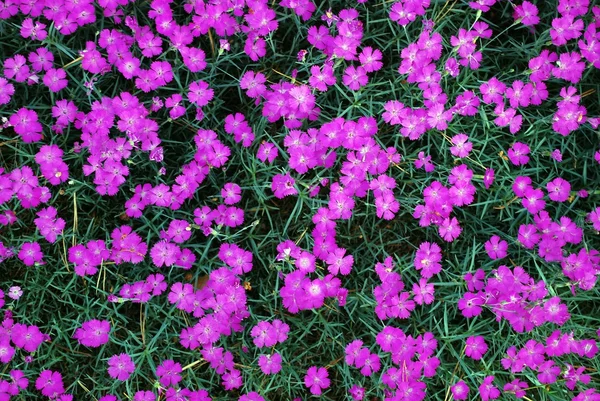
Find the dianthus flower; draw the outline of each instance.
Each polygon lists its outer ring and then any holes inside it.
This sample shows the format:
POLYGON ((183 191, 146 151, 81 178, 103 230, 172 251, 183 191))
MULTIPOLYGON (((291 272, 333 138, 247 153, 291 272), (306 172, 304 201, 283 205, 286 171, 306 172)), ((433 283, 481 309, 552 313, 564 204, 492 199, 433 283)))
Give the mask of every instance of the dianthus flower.
POLYGON ((484 303, 482 298, 479 294, 475 294, 468 292, 463 295, 463 296, 458 302, 458 308, 466 318, 477 316, 483 311, 481 307, 484 303))
POLYGON ((230 205, 237 203, 241 200, 241 189, 238 184, 232 183, 226 183, 224 187, 221 191, 221 195, 223 198, 225 204, 230 205))
POLYGON ((464 381, 461 380, 455 384, 451 387, 451 391, 455 400, 465 400, 468 398, 469 388, 464 381))
POLYGON ((281 199, 287 196, 296 195, 298 192, 294 186, 295 185, 295 181, 289 173, 284 174, 278 174, 273 177, 271 188, 274 193, 275 197, 281 199))
POLYGON ((455 156, 461 158, 467 157, 471 151, 473 147, 472 143, 468 141, 469 137, 465 134, 457 134, 451 138, 453 145, 450 149, 451 153, 455 156))
POLYGON ((135 370, 135 365, 133 361, 129 355, 123 353, 118 355, 114 355, 109 359, 108 364, 108 373, 111 378, 116 379, 122 381, 126 381, 135 370))
POLYGON ((164 386, 176 386, 181 380, 181 375, 182 369, 180 364, 175 362, 172 360, 164 360, 156 369, 156 374, 159 379, 160 384, 164 386))
POLYGON ((42 263, 43 257, 44 256, 41 250, 39 243, 35 242, 25 242, 21 247, 18 257, 26 266, 32 266, 38 263, 42 263))
POLYGON ((482 383, 479 387, 479 391, 482 401, 486 401, 498 399, 501 394, 499 389, 493 385, 494 376, 486 376, 482 383))
POLYGON ((475 360, 480 360, 487 351, 488 347, 483 336, 471 336, 467 338, 466 343, 465 350, 465 354, 475 360))
POLYGON ((516 166, 528 164, 530 149, 528 145, 520 142, 515 142, 512 146, 508 151, 507 154, 512 164, 516 166))
POLYGON ((58 92, 68 86, 68 81, 66 78, 66 72, 61 68, 56 69, 52 68, 45 73, 43 80, 44 84, 53 92, 58 92))
POLYGON ((109 321, 101 321, 95 319, 87 321, 82 324, 82 327, 77 329, 72 337, 77 339, 80 344, 90 347, 95 348, 105 344, 109 341, 109 334, 111 329, 109 321))
POLYGON ((322 390, 328 388, 330 385, 330 380, 328 377, 328 372, 326 368, 313 366, 308 369, 304 379, 305 386, 310 389, 311 394, 316 395, 322 395, 322 390))
POLYGON ((439 234, 446 242, 451 242, 459 236, 462 230, 458 221, 455 216, 451 218, 445 218, 442 222, 439 227, 439 234))
POLYGON ((52 398, 56 398, 65 392, 63 383, 62 376, 59 372, 48 370, 43 370, 40 374, 36 381, 35 385, 37 389, 41 391, 42 395, 52 398))
POLYGON ((571 187, 568 181, 558 177, 548 183, 546 187, 550 199, 557 202, 565 202, 569 198, 571 187))
POLYGON ((267 81, 265 75, 259 72, 257 74, 253 71, 247 71, 240 80, 240 88, 246 90, 246 95, 251 98, 257 98, 261 96, 266 90, 266 86, 263 84, 267 81))
POLYGON ((498 235, 494 235, 484 244, 486 252, 490 258, 494 260, 503 258, 507 255, 508 243, 500 238, 498 235))
POLYGON ((538 9, 535 5, 528 1, 524 1, 523 3, 515 7, 513 17, 514 15, 515 20, 520 20, 521 23, 526 26, 533 26, 537 25, 540 21, 538 14, 538 9))
POLYGON ((281 369, 282 359, 281 355, 278 353, 274 353, 270 355, 260 355, 258 360, 258 364, 262 372, 267 375, 274 374, 278 373, 281 369))

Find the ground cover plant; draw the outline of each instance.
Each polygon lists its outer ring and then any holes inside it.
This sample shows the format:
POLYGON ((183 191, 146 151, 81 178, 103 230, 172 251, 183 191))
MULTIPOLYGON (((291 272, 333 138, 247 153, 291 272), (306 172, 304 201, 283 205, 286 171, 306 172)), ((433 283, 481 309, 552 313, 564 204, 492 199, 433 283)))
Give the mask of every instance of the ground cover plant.
POLYGON ((373 1, 251 0, 1 0, 0 5, 0 314, 0 400, 204 401, 211 400, 454 400, 599 401, 600 303, 597 281, 600 273, 600 7, 592 1, 426 0, 373 1))

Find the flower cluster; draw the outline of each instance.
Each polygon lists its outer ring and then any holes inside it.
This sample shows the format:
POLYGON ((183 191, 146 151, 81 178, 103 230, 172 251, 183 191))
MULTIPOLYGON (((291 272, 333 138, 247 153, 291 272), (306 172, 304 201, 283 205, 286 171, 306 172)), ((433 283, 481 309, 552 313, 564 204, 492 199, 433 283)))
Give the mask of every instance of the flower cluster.
POLYGON ((118 302, 122 302, 125 300, 129 300, 134 303, 145 303, 151 300, 153 297, 161 295, 167 289, 167 284, 164 280, 164 276, 160 274, 152 274, 147 277, 146 280, 140 281, 130 284, 126 284, 122 286, 119 292, 119 297, 113 295, 109 296, 109 301, 118 302))
POLYGON ((513 269, 503 265, 493 271, 492 275, 485 280, 485 273, 480 268, 475 274, 469 273, 464 276, 468 290, 461 298, 458 303, 458 307, 464 317, 469 318, 480 315, 484 306, 490 309, 496 316, 496 320, 506 319, 513 329, 518 332, 528 332, 548 322, 563 325, 570 317, 567 306, 556 296, 547 299, 548 291, 544 281, 535 281, 523 268, 518 266, 513 269))
POLYGON ((473 202, 476 189, 472 183, 473 171, 469 169, 466 165, 462 164, 452 169, 447 181, 452 185, 448 188, 438 181, 435 181, 423 190, 424 205, 418 205, 413 213, 413 217, 419 219, 420 226, 426 227, 432 224, 437 225, 439 234, 445 241, 450 242, 454 241, 460 234, 462 230, 456 217, 450 217, 454 207, 461 207, 469 205, 473 202))
MULTIPOLYGON (((322 278, 311 279, 308 275, 316 271, 316 255, 307 251, 300 249, 297 245, 290 241, 285 241, 279 244, 278 249, 280 256, 278 259, 287 261, 293 264, 296 270, 285 275, 284 285, 279 291, 282 298, 284 307, 290 312, 295 314, 302 310, 317 309, 323 306, 326 298, 336 298, 340 307, 345 305, 347 290, 341 286, 341 280, 331 273, 322 278)), ((341 256, 340 266, 344 263, 343 259, 345 250, 340 250, 337 257, 341 256)), ((347 267, 342 267, 335 273, 341 273, 342 269, 347 269, 347 267)), ((334 257, 330 259, 335 265, 334 257)), ((337 271, 334 266, 331 271, 337 271)), ((346 263, 350 263, 347 258, 346 263)))

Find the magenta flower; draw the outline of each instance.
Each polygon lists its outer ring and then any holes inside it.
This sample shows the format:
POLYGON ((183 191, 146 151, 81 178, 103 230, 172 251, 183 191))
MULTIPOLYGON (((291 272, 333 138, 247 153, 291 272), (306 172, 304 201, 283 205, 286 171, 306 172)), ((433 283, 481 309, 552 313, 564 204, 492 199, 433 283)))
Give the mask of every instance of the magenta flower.
POLYGON ((150 251, 150 255, 155 266, 158 267, 166 266, 169 267, 174 265, 181 254, 181 248, 175 244, 164 241, 160 241, 155 244, 150 251))
POLYGON ((516 6, 514 10, 514 16, 515 20, 520 20, 521 23, 526 26, 535 26, 540 22, 540 18, 538 16, 538 9, 535 5, 528 1, 525 1, 521 4, 516 6))
POLYGON ((378 49, 374 49, 370 47, 365 47, 361 52, 358 57, 361 64, 364 69, 367 73, 377 71, 381 69, 384 64, 380 61, 382 58, 382 52, 378 49))
POLYGON ((37 389, 41 391, 42 395, 52 398, 56 398, 65 392, 63 383, 62 376, 59 372, 48 370, 43 370, 40 374, 36 381, 35 385, 37 389))
POLYGON ((412 288, 414 296, 414 300, 418 305, 427 304, 431 304, 434 300, 434 285, 427 282, 425 278, 420 278, 418 284, 414 283, 412 288))
POLYGON ((10 83, 4 78, 0 76, 0 105, 8 104, 14 94, 15 90, 14 86, 10 83))
POLYGON ((494 235, 484 244, 486 252, 490 258, 494 260, 503 258, 507 255, 508 243, 500 238, 498 235, 494 235))
POLYGON ((567 181, 559 177, 547 183, 546 190, 547 188, 549 198, 554 201, 559 202, 564 202, 568 199, 570 194, 571 186, 568 181, 567 181))
POLYGON ((68 86, 68 81, 66 78, 66 72, 61 68, 55 69, 51 67, 46 73, 43 79, 44 84, 53 92, 58 92, 68 86))
POLYGON ((461 158, 467 157, 471 151, 473 147, 472 143, 468 141, 469 137, 465 134, 457 134, 451 138, 453 145, 450 149, 451 153, 455 156, 461 158))
POLYGON ((441 248, 435 243, 424 242, 420 244, 419 248, 416 252, 414 260, 414 265, 416 270, 420 271, 421 276, 426 279, 430 278, 441 271, 441 266, 440 262, 442 258, 441 248))
POLYGON ((451 387, 451 391, 455 400, 465 400, 468 398, 469 388, 464 381, 461 380, 455 384, 451 387))
POLYGON ((483 269, 478 269, 473 273, 469 272, 464 275, 463 278, 467 284, 468 291, 480 291, 484 286, 483 280, 485 279, 485 273, 483 269))
POLYGON ((524 389, 528 388, 528 384, 525 382, 518 379, 516 379, 511 382, 506 384, 505 385, 503 389, 506 392, 514 394, 516 398, 522 398, 526 395, 526 391, 524 389))
POLYGON ((238 401, 265 401, 265 399, 258 393, 253 391, 247 394, 241 395, 238 401))
POLYGON ((487 351, 488 347, 483 336, 471 336, 467 338, 466 343, 465 350, 465 354, 475 360, 480 360, 487 351))
POLYGON ((509 150, 508 150, 507 154, 512 164, 516 166, 528 164, 530 149, 528 145, 520 142, 515 142, 509 150))
POLYGON ((421 168, 423 167, 426 172, 433 172, 435 168, 434 164, 431 161, 431 157, 430 155, 426 156, 425 155, 423 151, 419 152, 418 157, 414 162, 415 167, 417 168, 421 168))
POLYGON ((258 360, 258 364, 261 370, 264 374, 269 375, 278 373, 281 369, 282 359, 281 355, 278 353, 274 353, 270 355, 260 355, 258 360))
POLYGON ((241 377, 241 372, 235 369, 232 369, 228 372, 222 375, 223 382, 222 383, 226 391, 227 390, 231 390, 236 389, 242 386, 243 382, 242 375, 241 377))
POLYGON ((313 366, 308 369, 304 379, 305 386, 310 389, 311 394, 316 395, 322 395, 322 390, 328 388, 330 385, 330 380, 328 377, 328 372, 326 368, 313 366))
POLYGON ((361 401, 364 399, 365 393, 365 388, 354 384, 348 391, 352 398, 356 401, 361 401))
POLYGON ((482 313, 482 307, 481 307, 484 303, 482 298, 479 294, 475 294, 468 292, 463 295, 463 296, 458 302, 458 308, 466 318, 477 316, 482 313))
POLYGON ((43 256, 39 243, 35 242, 24 242, 19 252, 18 257, 26 266, 33 266, 37 263, 42 264, 43 256))
POLYGON ((169 225, 166 235, 167 239, 176 243, 182 243, 186 241, 191 237, 192 233, 192 228, 189 222, 185 220, 172 220, 169 225))
POLYGON ((457 238, 460 234, 462 230, 458 221, 455 216, 451 218, 445 218, 442 222, 439 227, 439 234, 446 242, 451 242, 457 238))
POLYGON ((101 321, 95 319, 87 321, 82 324, 82 327, 77 329, 72 337, 77 340, 81 344, 88 347, 95 348, 105 344, 109 341, 109 336, 111 328, 109 321, 101 321))
POLYGON ((489 189, 493 183, 495 178, 495 172, 493 168, 486 168, 483 179, 483 182, 486 189, 489 189))
POLYGON ((262 142, 257 153, 257 158, 263 162, 265 162, 268 160, 269 163, 272 163, 278 155, 278 150, 274 144, 269 142, 262 142))
POLYGON ((156 369, 156 374, 159 379, 161 385, 166 386, 176 386, 182 379, 180 374, 182 371, 181 364, 177 363, 172 360, 164 360, 156 369))
POLYGON ((141 391, 137 391, 134 395, 133 401, 156 401, 156 395, 151 391, 139 390, 141 391))
POLYGON ((334 85, 336 82, 336 77, 335 77, 332 65, 329 63, 325 63, 321 68, 317 65, 312 66, 310 70, 311 74, 309 78, 309 82, 310 86, 322 92, 327 91, 328 87, 334 85))
POLYGON ((123 353, 118 355, 114 355, 109 359, 108 364, 108 373, 110 377, 122 381, 126 381, 135 370, 135 365, 133 361, 129 355, 123 353))
POLYGON ((271 188, 274 193, 274 197, 281 199, 287 196, 296 195, 298 192, 294 186, 295 185, 295 181, 289 173, 284 174, 278 174, 273 177, 271 188))
POLYGON ((482 401, 486 401, 498 399, 501 393, 499 389, 493 385, 494 376, 486 376, 479 388, 479 392, 482 399, 482 401))
POLYGON ((226 183, 221 191, 221 195, 223 198, 225 204, 230 205, 237 203, 241 200, 241 189, 238 184, 232 183, 226 183))
POLYGON ((544 194, 542 190, 540 189, 527 188, 523 197, 522 202, 523 206, 532 214, 536 214, 537 213, 545 208, 545 202, 543 199, 544 194))
POLYGON ((38 120, 38 114, 33 110, 29 110, 25 108, 20 108, 18 111, 10 116, 9 121, 15 132, 21 136, 23 142, 28 143, 36 142, 42 140, 42 132, 43 128, 41 124, 38 120))
POLYGON ((350 65, 345 69, 342 81, 350 90, 356 91, 367 84, 368 80, 368 76, 366 74, 366 70, 362 66, 356 67, 350 65))
POLYGON ((263 84, 267 81, 265 75, 259 72, 257 74, 253 71, 247 71, 240 80, 240 88, 246 90, 246 95, 251 98, 257 98, 261 96, 266 90, 266 86, 263 84))
POLYGON ((192 103, 200 107, 207 105, 214 97, 214 92, 205 81, 200 81, 193 82, 189 85, 188 100, 192 103))

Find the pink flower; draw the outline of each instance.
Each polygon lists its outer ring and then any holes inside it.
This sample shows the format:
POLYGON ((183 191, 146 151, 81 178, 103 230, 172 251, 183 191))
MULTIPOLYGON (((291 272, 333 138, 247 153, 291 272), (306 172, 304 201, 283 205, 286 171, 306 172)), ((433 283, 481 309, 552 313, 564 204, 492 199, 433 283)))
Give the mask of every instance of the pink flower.
POLYGON ((414 296, 414 300, 418 305, 427 304, 431 304, 434 300, 434 285, 427 282, 425 278, 420 278, 418 284, 414 283, 412 288, 414 296))
POLYGON ((571 187, 569 182, 559 177, 558 177, 553 180, 547 183, 546 190, 547 188, 548 194, 550 199, 557 202, 565 202, 569 198, 571 187))
POLYGON ((61 68, 56 69, 52 68, 45 73, 43 80, 44 84, 53 92, 58 92, 68 86, 68 81, 66 78, 66 72, 61 68))
POLYGON ((480 295, 467 292, 463 296, 458 302, 458 307, 461 311, 463 315, 467 318, 478 316, 482 311, 481 305, 483 305, 483 301, 480 295))
POLYGON ((495 400, 495 399, 499 398, 500 394, 501 394, 498 388, 493 385, 494 376, 486 376, 479 388, 479 392, 483 401, 495 400))
MULTIPOLYGON (((205 81, 198 81, 196 82, 192 82, 189 87, 188 98, 189 101, 199 107, 205 106, 214 98, 214 92, 205 81)), ((197 117, 198 121, 202 118, 197 117)))
POLYGON ((175 244, 169 243, 165 241, 160 241, 155 244, 150 251, 150 255, 155 266, 158 267, 166 266, 169 267, 174 265, 181 254, 181 248, 175 244))
POLYGON ((64 393, 65 389, 63 383, 62 376, 59 372, 55 372, 50 370, 43 370, 40 374, 36 381, 35 385, 37 389, 41 391, 42 395, 52 398, 56 398, 60 395, 64 393))
POLYGON ((359 55, 359 60, 362 66, 367 73, 377 71, 382 68, 383 64, 380 60, 382 59, 382 52, 378 49, 373 49, 370 47, 365 47, 359 55))
POLYGON ((311 74, 309 78, 309 82, 310 86, 322 92, 327 91, 328 86, 333 86, 336 82, 336 77, 335 77, 332 65, 329 63, 325 63, 321 68, 317 65, 312 66, 310 70, 311 74))
POLYGON ((263 84, 267 81, 265 75, 259 72, 257 74, 253 71, 247 71, 242 77, 240 81, 240 88, 246 90, 246 95, 251 98, 255 98, 260 97, 266 90, 266 86, 263 84))
POLYGON ((284 174, 278 174, 273 177, 271 188, 274 193, 274 197, 281 199, 287 196, 296 195, 298 192, 294 186, 295 185, 295 181, 289 173, 284 174))
POLYGON ((458 221, 455 217, 444 219, 442 223, 439 227, 439 234, 446 242, 451 242, 459 236, 462 230, 458 221))
POLYGON ((46 25, 37 21, 36 20, 35 24, 31 18, 27 18, 22 22, 20 34, 24 38, 31 38, 32 40, 36 40, 43 41, 47 37, 47 33, 44 29, 46 25))
POLYGON ((530 149, 528 145, 520 142, 515 142, 512 146, 507 153, 510 160, 512 164, 516 166, 528 164, 530 149))
POLYGON ((533 26, 539 23, 540 19, 538 16, 538 8, 533 4, 528 1, 525 1, 521 4, 516 6, 514 10, 514 16, 515 20, 520 20, 521 23, 526 26, 533 26))
POLYGON ((156 374, 159 379, 161 385, 166 386, 176 386, 182 379, 180 374, 182 371, 181 364, 177 363, 172 360, 164 360, 156 369, 156 374))
POLYGON ((41 250, 39 243, 35 242, 24 242, 19 252, 18 257, 26 266, 32 266, 38 263, 42 263, 43 257, 44 256, 41 250))
POLYGON ((494 260, 503 258, 507 255, 508 243, 500 238, 498 235, 494 235, 484 244, 486 252, 490 258, 494 260))
POLYGON ((108 373, 110 377, 122 381, 126 381, 135 370, 135 365, 133 361, 129 355, 123 353, 118 355, 114 355, 109 359, 108 364, 108 373))
POLYGON ((342 81, 348 88, 355 91, 366 85, 368 81, 365 68, 361 66, 357 67, 350 65, 345 69, 342 81))
POLYGON ((465 134, 457 134, 451 138, 451 142, 455 145, 450 148, 451 153, 455 156, 461 158, 467 157, 471 151, 473 147, 472 143, 468 141, 469 137, 465 134))
POLYGON ((468 398, 469 388, 464 381, 461 380, 455 384, 451 387, 451 391, 455 400, 465 400, 468 398))
POLYGON ((483 180, 485 188, 488 189, 490 188, 494 181, 495 176, 495 172, 493 168, 486 168, 483 180))
POLYGON ((305 386, 310 389, 311 394, 316 395, 322 395, 322 390, 328 388, 330 385, 330 380, 328 377, 328 372, 326 368, 313 366, 308 369, 304 379, 305 386))
POLYGON ((269 375, 278 373, 281 369, 282 359, 281 355, 278 353, 274 353, 271 355, 260 355, 258 360, 258 364, 261 370, 264 374, 269 375))
POLYGON ((221 191, 221 195, 223 198, 225 204, 230 205, 237 203, 241 200, 241 189, 238 184, 232 183, 226 183, 224 187, 221 191))
POLYGON ((38 116, 35 111, 24 108, 20 108, 18 111, 10 116, 9 121, 15 132, 21 136, 24 143, 29 143, 41 141, 43 128, 41 124, 38 120, 38 116))
POLYGON ((488 348, 487 344, 485 342, 484 337, 480 336, 471 336, 467 338, 466 343, 465 350, 465 354, 475 360, 480 360, 486 352, 488 348))
POLYGON ((414 160, 414 164, 416 168, 421 168, 422 166, 427 173, 434 171, 435 167, 433 163, 432 164, 430 155, 426 156, 422 150, 418 155, 418 159, 414 160))
POLYGON ((527 383, 518 379, 516 379, 511 382, 506 384, 503 388, 505 392, 512 393, 514 394, 516 398, 522 398, 526 395, 526 391, 524 390, 528 387, 527 383))
POLYGON ((87 321, 82 324, 82 327, 77 329, 72 337, 77 339, 79 343, 87 347, 96 348, 107 343, 109 340, 109 334, 111 329, 109 321, 101 321, 95 319, 87 321))

